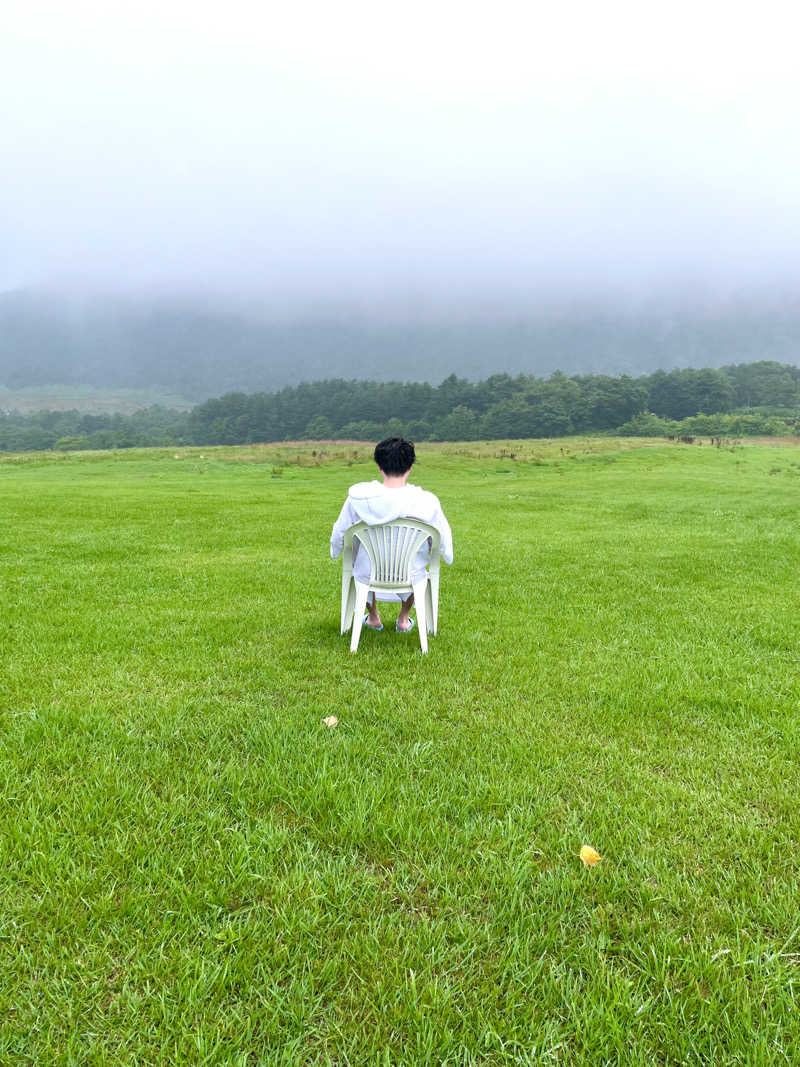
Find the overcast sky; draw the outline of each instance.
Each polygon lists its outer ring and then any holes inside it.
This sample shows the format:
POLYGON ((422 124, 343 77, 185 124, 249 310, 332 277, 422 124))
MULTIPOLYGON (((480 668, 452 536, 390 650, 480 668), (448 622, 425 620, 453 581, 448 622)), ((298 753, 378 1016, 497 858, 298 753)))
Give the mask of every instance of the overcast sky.
POLYGON ((6 0, 0 18, 0 289, 45 285, 109 289, 201 288, 295 302, 342 301, 366 305, 529 302, 549 293, 700 291, 796 289, 800 281, 800 74, 795 17, 783 3, 637 3, 377 2, 112 2, 6 0))

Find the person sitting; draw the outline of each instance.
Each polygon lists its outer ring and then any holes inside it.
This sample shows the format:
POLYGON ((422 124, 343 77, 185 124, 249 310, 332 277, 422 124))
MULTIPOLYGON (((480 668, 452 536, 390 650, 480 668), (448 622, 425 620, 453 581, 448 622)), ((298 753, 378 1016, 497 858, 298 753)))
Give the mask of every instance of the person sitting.
MULTIPOLYGON (((380 442, 374 450, 374 458, 382 476, 382 481, 374 480, 353 485, 332 530, 330 545, 331 557, 335 559, 342 554, 345 531, 361 521, 374 526, 402 518, 415 518, 434 527, 441 536, 440 550, 442 558, 450 565, 453 561, 453 545, 451 529, 436 495, 408 482, 411 468, 416 459, 414 445, 401 437, 389 437, 380 442)), ((413 602, 413 592, 405 601, 400 594, 383 591, 380 596, 381 601, 399 601, 402 605, 395 627, 398 632, 410 632, 415 624, 409 615, 413 602)), ((354 554, 353 572, 356 579, 364 584, 370 582, 370 564, 366 553, 362 550, 354 554)), ((421 579, 430 560, 430 542, 429 538, 414 558, 413 580, 421 579)), ((374 591, 363 623, 376 630, 383 630, 374 591)))

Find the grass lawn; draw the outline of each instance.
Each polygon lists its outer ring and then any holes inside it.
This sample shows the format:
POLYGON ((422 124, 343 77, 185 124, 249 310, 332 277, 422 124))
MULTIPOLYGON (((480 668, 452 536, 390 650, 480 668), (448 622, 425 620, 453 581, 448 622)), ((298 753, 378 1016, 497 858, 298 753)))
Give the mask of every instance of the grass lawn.
POLYGON ((442 573, 439 634, 423 658, 417 636, 395 635, 390 607, 384 633, 364 632, 355 656, 338 630, 340 568, 328 558, 328 534, 350 483, 374 476, 365 446, 149 451, 0 458, 0 849, 0 1064, 85 1064, 797 1064, 800 1060, 800 859, 800 447, 702 447, 646 441, 570 441, 423 447, 413 480, 438 493, 454 530, 456 563, 442 573), (585 869, 577 854, 585 843, 602 853, 601 864, 585 869))

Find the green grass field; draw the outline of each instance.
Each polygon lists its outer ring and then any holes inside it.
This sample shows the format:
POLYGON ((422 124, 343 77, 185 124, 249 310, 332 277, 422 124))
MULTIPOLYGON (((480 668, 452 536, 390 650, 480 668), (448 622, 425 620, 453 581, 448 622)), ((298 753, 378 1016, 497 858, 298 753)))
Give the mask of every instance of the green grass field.
POLYGON ((328 558, 328 534, 350 483, 374 476, 366 446, 148 451, 0 458, 0 774, 2 833, 0 948, 0 1063, 44 1065, 467 1064, 797 1064, 800 1060, 800 910, 798 903, 800 820, 800 447, 702 447, 644 441, 571 441, 423 447, 412 479, 439 494, 454 530, 456 562, 443 570, 439 633, 423 658, 417 636, 364 632, 355 656, 338 630, 340 568, 328 558), (584 843, 603 854, 600 865, 585 869, 577 854, 584 843))

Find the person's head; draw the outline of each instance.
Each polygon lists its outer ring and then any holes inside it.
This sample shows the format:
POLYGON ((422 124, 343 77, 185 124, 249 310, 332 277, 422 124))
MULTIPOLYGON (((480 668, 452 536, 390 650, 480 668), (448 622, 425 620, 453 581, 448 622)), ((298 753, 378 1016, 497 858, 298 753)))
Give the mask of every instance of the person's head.
POLYGON ((375 447, 374 459, 379 468, 385 475, 394 476, 401 476, 409 472, 415 460, 415 450, 413 444, 400 437, 391 437, 383 440, 375 447))

